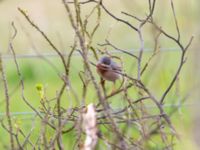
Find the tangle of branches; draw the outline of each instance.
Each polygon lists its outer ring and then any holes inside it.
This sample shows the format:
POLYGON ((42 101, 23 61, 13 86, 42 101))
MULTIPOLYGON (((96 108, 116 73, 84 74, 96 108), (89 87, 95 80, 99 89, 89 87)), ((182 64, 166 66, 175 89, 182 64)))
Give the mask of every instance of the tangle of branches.
MULTIPOLYGON (((121 12, 122 17, 117 16, 108 8, 103 0, 72 1, 62 0, 62 4, 66 11, 66 21, 70 21, 71 27, 75 34, 74 39, 74 44, 69 47, 67 56, 63 54, 62 50, 58 48, 50 38, 37 24, 28 14, 28 11, 23 10, 27 8, 18 8, 19 12, 35 31, 40 34, 58 56, 63 66, 63 73, 57 72, 59 78, 62 83, 60 89, 57 89, 55 97, 53 101, 45 96, 44 86, 40 85, 36 87, 40 95, 40 106, 34 107, 29 98, 25 96, 25 86, 23 77, 13 44, 18 31, 13 22, 12 24, 13 34, 10 38, 9 45, 9 49, 12 53, 15 66, 19 80, 19 85, 23 102, 35 113, 30 131, 24 131, 23 127, 16 123, 12 117, 10 106, 10 93, 6 77, 3 59, 0 57, 0 71, 4 89, 5 97, 5 117, 1 117, 1 125, 9 135, 10 140, 7 145, 7 149, 67 149, 65 142, 72 137, 74 142, 68 147, 75 149, 82 149, 86 150, 99 149, 115 149, 128 150, 133 149, 137 150, 144 149, 152 149, 156 147, 159 149, 173 149, 174 145, 180 138, 170 117, 177 111, 177 108, 172 108, 167 113, 164 108, 168 96, 176 82, 181 72, 183 66, 186 60, 186 54, 192 42, 193 37, 189 38, 188 43, 181 43, 181 33, 179 29, 178 20, 173 2, 173 0, 170 0, 170 6, 173 16, 176 33, 175 37, 162 28, 158 23, 154 21, 154 16, 157 4, 156 0, 147 0, 148 9, 144 18, 125 12, 121 12), (180 48, 180 60, 174 74, 170 77, 170 81, 160 97, 153 94, 142 77, 146 72, 152 60, 159 51, 159 39, 161 35, 173 42, 180 48), (123 78, 123 82, 120 87, 111 92, 104 85, 99 83, 99 78, 94 71, 96 63, 102 54, 110 56, 119 61, 123 65, 123 58, 111 54, 107 48, 112 48, 129 58, 129 62, 136 62, 137 73, 135 74, 123 70, 120 74, 123 78), (94 37, 98 32, 104 13, 110 20, 114 20, 134 31, 126 34, 136 34, 139 42, 139 52, 136 54, 115 46, 111 39, 106 38, 103 42, 94 43, 94 37), (79 83, 82 87, 79 94, 71 80, 72 76, 71 73, 72 69, 71 64, 73 54, 78 51, 80 54, 80 58, 83 64, 79 73, 79 83), (144 29, 150 25, 154 28, 156 35, 154 41, 153 51, 151 55, 148 59, 144 59, 145 40, 144 29), (70 105, 67 107, 62 107, 62 102, 67 100, 63 98, 65 94, 68 95, 67 101, 73 101, 76 105, 70 105), (82 9, 88 5, 93 7, 84 18, 82 14, 82 9), (154 113, 146 108, 146 102, 150 103, 154 105, 157 113, 154 113), (88 104, 87 95, 95 92, 95 98, 91 100, 93 104, 88 104), (111 102, 119 98, 123 105, 119 104, 118 109, 111 102), (95 25, 93 21, 93 27, 89 27, 91 15, 95 15, 95 25), (39 130, 37 138, 32 138, 33 133, 38 131, 37 127, 39 130), (40 127, 35 126, 35 120, 40 120, 40 127), (137 91, 137 94, 131 94, 131 90, 137 91), (137 22, 137 26, 131 23, 133 20, 137 22), (49 137, 48 130, 53 131, 49 137), (153 144, 155 140, 160 142, 153 144), (95 59, 96 62, 90 61, 95 59)), ((46 58, 41 56, 41 59, 46 61, 52 67, 57 71, 55 66, 46 58)))

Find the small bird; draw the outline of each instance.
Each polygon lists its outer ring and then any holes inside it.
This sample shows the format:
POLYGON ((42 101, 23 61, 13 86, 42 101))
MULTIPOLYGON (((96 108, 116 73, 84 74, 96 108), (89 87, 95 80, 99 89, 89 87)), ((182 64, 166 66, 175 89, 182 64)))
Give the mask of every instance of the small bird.
POLYGON ((97 70, 97 72, 100 76, 100 77, 104 79, 104 80, 111 81, 112 81, 114 84, 116 80, 120 78, 121 67, 114 62, 110 57, 105 56, 101 58, 100 59, 96 66, 97 70))

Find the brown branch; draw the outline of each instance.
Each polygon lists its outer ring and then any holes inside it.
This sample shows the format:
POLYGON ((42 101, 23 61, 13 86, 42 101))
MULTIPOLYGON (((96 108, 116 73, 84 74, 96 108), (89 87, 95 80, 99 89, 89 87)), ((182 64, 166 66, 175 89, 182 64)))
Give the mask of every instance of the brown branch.
POLYGON ((166 90, 162 96, 160 100, 160 103, 163 104, 165 98, 173 86, 180 73, 181 70, 185 62, 185 54, 188 48, 191 44, 193 39, 193 38, 192 36, 189 42, 182 52, 181 59, 180 63, 176 72, 174 76, 166 90))
POLYGON ((57 106, 58 120, 57 132, 58 132, 57 136, 57 140, 58 146, 60 150, 64 149, 63 145, 61 141, 62 141, 62 138, 61 133, 62 129, 61 114, 61 98, 65 89, 66 86, 65 85, 64 83, 60 90, 57 97, 57 106))
POLYGON ((135 58, 136 59, 137 59, 139 58, 135 55, 125 50, 119 48, 114 45, 108 40, 106 40, 106 43, 102 44, 97 44, 100 46, 110 46, 116 50, 128 55, 135 58))
MULTIPOLYGON (((13 55, 14 62, 16 67, 18 77, 19 77, 21 88, 21 96, 26 105, 30 107, 41 119, 43 118, 39 112, 32 106, 26 98, 24 94, 24 90, 25 90, 23 78, 21 72, 17 61, 15 52, 13 47, 12 42, 11 42, 9 46, 10 46, 11 51, 13 55)), ((48 122, 47 123, 48 125, 54 129, 56 128, 51 124, 48 122)), ((15 31, 16 33, 17 31, 15 27, 14 23, 12 23, 13 28, 15 31)))
POLYGON ((20 12, 30 24, 30 25, 36 29, 44 38, 53 49, 60 57, 63 64, 64 65, 65 73, 68 74, 67 65, 64 57, 57 47, 56 47, 44 32, 32 21, 31 20, 24 10, 23 10, 20 8, 17 9, 20 11, 20 12))
POLYGON ((129 22, 117 17, 108 10, 103 3, 102 1, 100 4, 106 13, 110 16, 116 20, 125 24, 135 31, 137 32, 139 30, 135 27, 130 23, 129 22))
MULTIPOLYGON (((71 11, 67 3, 64 2, 64 0, 63 1, 63 3, 65 7, 69 18, 72 26, 75 31, 76 34, 79 39, 79 43, 83 53, 82 57, 83 55, 84 64, 88 72, 92 82, 95 88, 96 92, 98 96, 98 98, 103 107, 105 112, 107 115, 109 119, 112 123, 112 128, 114 132, 117 136, 119 139, 123 141, 123 139, 120 132, 119 131, 109 111, 109 109, 108 105, 104 99, 104 98, 101 91, 99 86, 96 81, 94 76, 90 67, 90 62, 88 60, 87 53, 87 49, 85 44, 85 40, 83 36, 81 34, 79 30, 75 24, 74 21, 73 17, 71 13, 71 11)), ((124 147, 125 146, 124 144, 126 143, 122 142, 124 143, 120 146, 124 147)))
POLYGON ((171 4, 171 6, 173 14, 176 27, 176 30, 178 35, 177 40, 180 41, 180 33, 178 23, 176 16, 175 10, 173 2, 173 0, 170 0, 171 4))
POLYGON ((3 83, 4 89, 5 98, 6 102, 6 115, 8 123, 9 130, 8 128, 10 135, 10 141, 11 149, 15 149, 14 138, 12 133, 13 133, 12 121, 10 111, 10 98, 8 92, 9 94, 8 89, 8 84, 7 82, 5 73, 4 68, 2 62, 1 53, 0 55, 0 71, 3 83))
POLYGON ((153 58, 159 51, 157 50, 158 48, 158 39, 161 33, 159 31, 159 33, 155 38, 155 42, 153 54, 151 55, 146 63, 141 71, 140 75, 141 73, 141 77, 142 76, 144 72, 147 68, 150 62, 153 58))

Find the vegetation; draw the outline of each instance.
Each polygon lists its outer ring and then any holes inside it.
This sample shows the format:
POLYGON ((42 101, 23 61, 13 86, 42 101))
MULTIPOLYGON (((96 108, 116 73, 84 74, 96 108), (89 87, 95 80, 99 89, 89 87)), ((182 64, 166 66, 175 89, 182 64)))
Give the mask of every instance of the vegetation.
MULTIPOLYGON (((56 5, 62 8, 60 18, 66 26, 57 24, 63 28, 58 32, 67 34, 67 36, 60 35, 55 33, 48 34, 41 22, 37 22, 38 18, 33 19, 28 7, 18 6, 18 12, 21 18, 9 24, 11 33, 8 43, 8 56, 3 50, 0 61, 1 83, 0 91, 1 114, 0 147, 6 149, 88 149, 118 149, 181 149, 187 146, 194 149, 195 147, 190 139, 190 131, 185 129, 191 128, 189 110, 183 106, 188 101, 194 98, 194 87, 195 77, 188 72, 195 61, 191 61, 192 54, 191 49, 193 38, 190 34, 181 32, 184 26, 176 10, 176 4, 171 0, 164 6, 155 0, 137 2, 134 9, 126 2, 116 5, 120 8, 115 10, 109 2, 91 0, 87 1, 77 1, 69 2, 64 0, 56 5), (116 89, 112 92, 113 82, 100 82, 100 78, 96 72, 96 64, 101 56, 109 55, 121 65, 123 70, 120 74, 123 78, 117 82, 116 89), (92 141, 93 146, 86 146, 88 134, 86 126, 90 126, 87 120, 87 111, 93 102, 95 110, 93 117, 95 126, 94 134, 99 138, 92 141), (35 53, 30 55, 19 49, 21 44, 32 49, 35 53), (161 8, 166 8, 167 13, 166 21, 162 21, 159 12, 161 8), (40 50, 40 48, 51 49, 50 54, 40 50), (112 26, 105 26, 105 22, 109 22, 112 26), (170 26, 165 25, 167 21, 170 21, 170 26), (29 42, 20 43, 22 39, 29 42), (66 38, 67 46, 63 42, 66 38), (187 144, 181 145, 184 140, 187 144), (98 143, 93 142, 98 139, 98 143)), ((47 15, 51 18, 51 11, 47 15)), ((51 23, 56 26, 57 22, 51 23)))

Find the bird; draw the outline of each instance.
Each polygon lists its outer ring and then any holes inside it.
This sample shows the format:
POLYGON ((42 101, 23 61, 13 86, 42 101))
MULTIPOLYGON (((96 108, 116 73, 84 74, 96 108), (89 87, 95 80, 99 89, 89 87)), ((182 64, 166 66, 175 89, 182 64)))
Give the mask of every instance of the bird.
POLYGON ((114 83, 114 86, 117 79, 118 80, 120 78, 121 68, 118 64, 111 59, 111 57, 105 56, 104 56, 100 58, 96 66, 97 73, 100 75, 101 79, 103 79, 102 83, 104 84, 105 79, 106 81, 110 81, 114 83))

